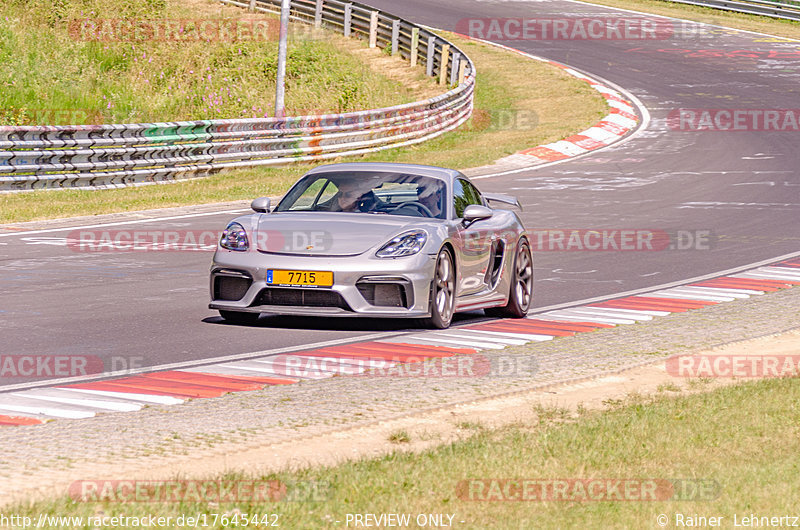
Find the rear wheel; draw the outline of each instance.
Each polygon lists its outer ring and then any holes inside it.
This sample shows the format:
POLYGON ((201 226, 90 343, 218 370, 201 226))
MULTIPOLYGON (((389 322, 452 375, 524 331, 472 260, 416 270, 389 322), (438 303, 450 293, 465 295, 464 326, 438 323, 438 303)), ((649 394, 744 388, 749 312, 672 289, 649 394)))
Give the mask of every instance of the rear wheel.
POLYGON ((442 249, 437 257, 431 293, 430 304, 430 309, 431 315, 427 321, 429 325, 435 328, 442 329, 449 327, 453 317, 455 304, 455 269, 451 253, 446 249, 442 249))
POLYGON ((260 315, 259 313, 244 312, 221 310, 219 310, 220 315, 225 321, 237 324, 254 324, 259 319, 260 315))
POLYGON ((485 312, 488 316, 510 318, 522 318, 526 316, 532 302, 533 289, 532 256, 529 243, 526 239, 521 239, 517 246, 512 267, 512 274, 508 304, 502 307, 486 309, 485 312))

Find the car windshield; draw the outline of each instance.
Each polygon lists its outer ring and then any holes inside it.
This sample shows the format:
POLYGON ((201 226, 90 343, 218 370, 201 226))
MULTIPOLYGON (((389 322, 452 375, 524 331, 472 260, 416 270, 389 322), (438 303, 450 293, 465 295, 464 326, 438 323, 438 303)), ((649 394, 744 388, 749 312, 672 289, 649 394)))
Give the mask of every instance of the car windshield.
POLYGON ((444 184, 442 180, 416 175, 392 173, 348 172, 346 173, 325 173, 309 175, 301 179, 287 194, 275 209, 276 212, 309 211, 342 212, 410 216, 446 219, 444 184))

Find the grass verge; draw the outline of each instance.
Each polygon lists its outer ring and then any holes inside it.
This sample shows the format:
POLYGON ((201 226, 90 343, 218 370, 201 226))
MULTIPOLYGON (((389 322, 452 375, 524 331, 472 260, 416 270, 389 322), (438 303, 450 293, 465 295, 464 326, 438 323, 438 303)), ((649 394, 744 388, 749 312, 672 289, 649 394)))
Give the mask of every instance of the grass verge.
MULTIPOLYGON (((278 514, 282 526, 297 528, 343 528, 347 514, 392 513, 454 515, 453 525, 465 528, 637 528, 658 527, 659 515, 667 516, 668 527, 678 526, 678 518, 722 517, 723 527, 734 527, 734 515, 742 525, 743 517, 796 515, 796 493, 800 487, 796 455, 800 447, 800 386, 796 377, 743 383, 704 393, 674 397, 649 397, 633 396, 603 412, 582 411, 570 417, 559 409, 550 414, 542 409, 539 422, 496 429, 482 429, 464 440, 416 454, 397 452, 381 458, 349 462, 333 467, 308 469, 300 472, 272 474, 255 480, 279 481, 291 489, 290 495, 313 484, 315 494, 297 502, 136 504, 112 502, 75 502, 69 497, 9 508, 6 512, 37 517, 39 513, 88 517, 94 514, 140 516, 151 514, 176 517, 185 514, 278 514), (565 501, 471 501, 462 481, 477 479, 525 479, 624 479, 665 481, 671 486, 659 489, 652 500, 576 501, 584 496, 570 486, 565 501)), ((241 475, 228 475, 214 480, 254 480, 241 475)))
MULTIPOLYGON (((273 116, 277 53, 276 18, 205 0, 6 0, 0 10, 0 125, 61 125, 89 123, 121 123, 273 116), (170 37, 169 28, 180 25, 185 29, 180 40, 170 37), (83 111, 86 121, 68 121, 83 114, 67 110, 83 111)), ((287 65, 287 113, 298 114, 320 111, 340 112, 413 101, 418 95, 403 83, 380 74, 346 48, 350 40, 329 32, 293 31, 287 65)))
MULTIPOLYGON (((587 84, 551 66, 512 53, 449 35, 474 61, 479 74, 475 97, 476 119, 458 130, 416 146, 346 159, 350 161, 375 161, 421 163, 462 169, 486 164, 527 147, 560 139, 589 126, 605 115, 607 107, 604 99, 587 84)), ((316 164, 298 164, 277 168, 260 168, 232 171, 205 178, 171 184, 109 190, 66 190, 0 195, 0 223, 20 222, 41 219, 108 213, 245 199, 282 193, 303 173, 316 164)))
MULTIPOLYGON (((800 39, 800 22, 770 18, 762 16, 730 12, 710 8, 674 3, 663 0, 583 0, 589 3, 650 13, 739 29, 783 37, 790 39, 800 39)), ((763 42, 771 42, 768 36, 763 42)))

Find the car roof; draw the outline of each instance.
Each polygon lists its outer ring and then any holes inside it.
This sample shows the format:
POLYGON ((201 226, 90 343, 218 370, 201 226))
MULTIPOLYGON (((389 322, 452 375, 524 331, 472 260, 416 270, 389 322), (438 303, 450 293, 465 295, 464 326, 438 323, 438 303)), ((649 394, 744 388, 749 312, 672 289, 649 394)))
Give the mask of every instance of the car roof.
POLYGON ((353 172, 381 172, 402 173, 430 177, 447 181, 449 184, 454 179, 458 177, 464 177, 459 171, 451 169, 433 166, 397 163, 357 163, 343 163, 331 164, 320 166, 309 171, 306 175, 330 173, 353 172))

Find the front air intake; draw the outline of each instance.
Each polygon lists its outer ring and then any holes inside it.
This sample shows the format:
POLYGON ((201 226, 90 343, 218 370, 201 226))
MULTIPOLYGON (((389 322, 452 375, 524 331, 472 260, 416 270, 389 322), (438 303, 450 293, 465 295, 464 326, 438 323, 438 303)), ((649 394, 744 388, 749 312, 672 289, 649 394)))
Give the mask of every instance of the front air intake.
POLYGON ((307 307, 327 307, 351 310, 349 306, 338 292, 326 289, 270 288, 262 289, 256 305, 288 306, 307 307))

